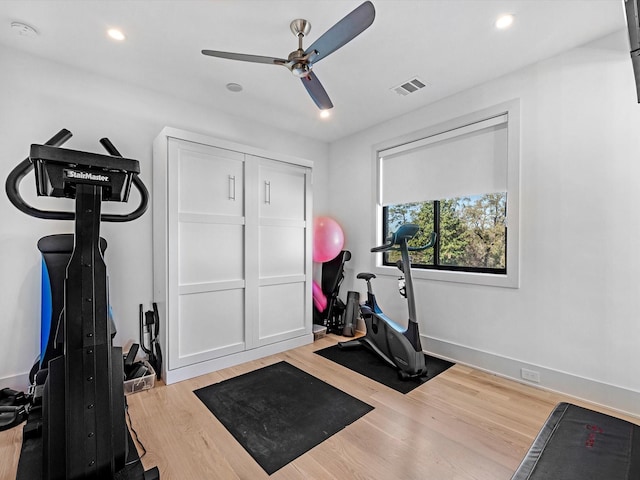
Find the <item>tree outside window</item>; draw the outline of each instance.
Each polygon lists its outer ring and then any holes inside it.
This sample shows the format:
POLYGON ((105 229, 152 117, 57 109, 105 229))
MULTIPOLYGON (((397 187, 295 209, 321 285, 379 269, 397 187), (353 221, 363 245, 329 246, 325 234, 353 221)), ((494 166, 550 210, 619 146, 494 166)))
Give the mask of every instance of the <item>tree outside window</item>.
MULTIPOLYGON (((420 252, 412 252, 412 266, 427 269, 452 270, 502 274, 506 273, 506 253, 507 237, 506 216, 507 196, 506 192, 487 194, 385 206, 383 210, 383 232, 384 238, 404 223, 414 223, 420 226, 419 234, 409 243, 413 246, 419 246, 427 243, 431 232, 437 232, 437 242, 435 248, 420 252)), ((389 252, 384 254, 383 262, 387 265, 395 264, 400 257, 398 252, 389 252)))

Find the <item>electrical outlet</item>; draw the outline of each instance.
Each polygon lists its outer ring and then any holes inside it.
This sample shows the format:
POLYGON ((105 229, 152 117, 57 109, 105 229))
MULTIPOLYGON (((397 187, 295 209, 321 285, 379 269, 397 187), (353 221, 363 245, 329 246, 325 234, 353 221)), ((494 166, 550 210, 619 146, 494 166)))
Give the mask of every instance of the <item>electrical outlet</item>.
POLYGON ((540 381, 540 374, 539 372, 523 368, 521 370, 521 375, 522 379, 532 382, 539 383, 540 381))

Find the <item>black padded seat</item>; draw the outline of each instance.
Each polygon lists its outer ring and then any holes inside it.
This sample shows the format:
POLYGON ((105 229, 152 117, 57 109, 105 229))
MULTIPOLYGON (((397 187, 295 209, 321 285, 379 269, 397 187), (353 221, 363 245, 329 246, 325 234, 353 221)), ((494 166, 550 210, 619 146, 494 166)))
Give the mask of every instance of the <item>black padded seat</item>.
POLYGON ((627 421, 568 403, 563 402, 557 405, 548 418, 511 480, 627 480, 640 479, 640 427, 627 421))

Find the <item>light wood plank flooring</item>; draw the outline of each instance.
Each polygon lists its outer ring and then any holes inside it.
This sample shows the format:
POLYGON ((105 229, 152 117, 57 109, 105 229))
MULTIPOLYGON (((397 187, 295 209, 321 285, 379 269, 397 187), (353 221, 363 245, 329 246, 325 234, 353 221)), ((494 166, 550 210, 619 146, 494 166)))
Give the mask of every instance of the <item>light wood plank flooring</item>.
MULTIPOLYGON (((129 408, 134 427, 147 450, 142 462, 147 468, 158 465, 163 480, 218 479, 259 479, 270 478, 196 397, 192 390, 283 360, 294 365, 375 407, 371 412, 272 475, 273 480, 304 479, 360 479, 509 480, 549 413, 558 401, 568 401, 611 414, 616 413, 572 398, 534 388, 488 374, 466 366, 457 365, 406 395, 401 394, 315 354, 314 350, 333 345, 340 338, 330 335, 306 346, 169 386, 157 385, 154 389, 128 396, 129 408)), ((21 427, 0 433, 0 480, 14 480, 21 443, 21 427)), ((626 418, 637 423, 638 419, 626 418)))

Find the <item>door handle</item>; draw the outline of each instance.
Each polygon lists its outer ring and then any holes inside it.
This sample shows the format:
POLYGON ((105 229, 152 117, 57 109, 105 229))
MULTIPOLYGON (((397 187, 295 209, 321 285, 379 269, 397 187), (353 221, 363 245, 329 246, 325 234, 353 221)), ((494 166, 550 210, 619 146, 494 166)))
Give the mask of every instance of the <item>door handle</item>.
POLYGON ((229 192, 228 199, 231 200, 235 201, 236 199, 236 178, 233 174, 228 176, 229 183, 228 188, 229 188, 229 192))

